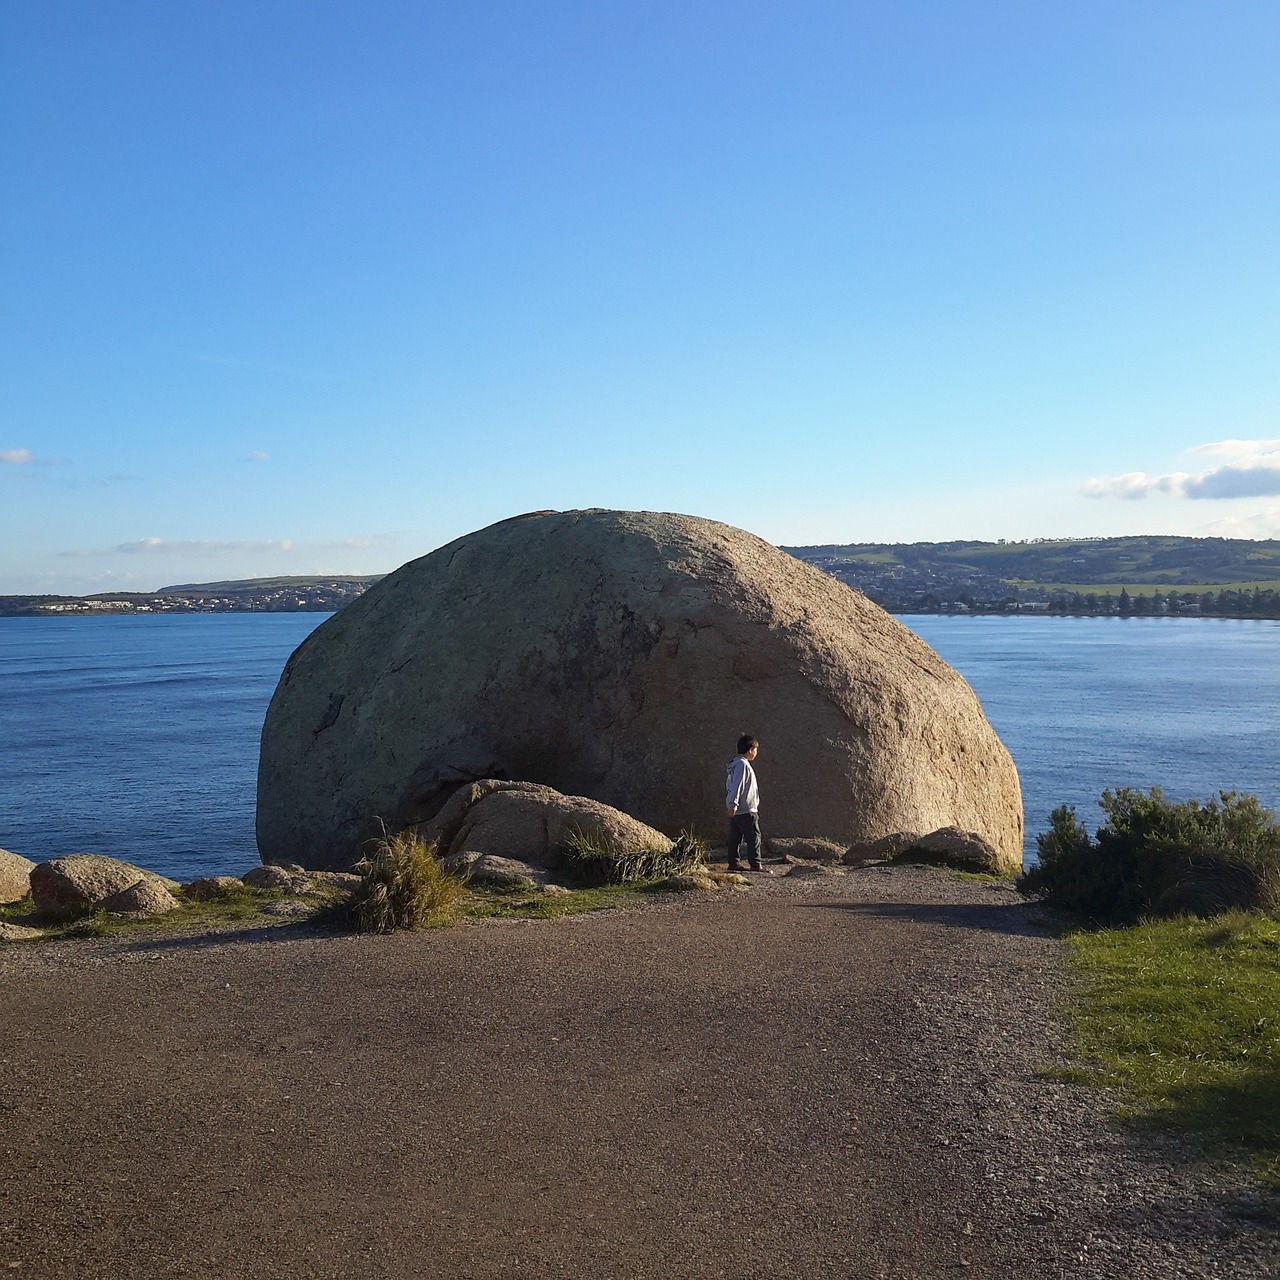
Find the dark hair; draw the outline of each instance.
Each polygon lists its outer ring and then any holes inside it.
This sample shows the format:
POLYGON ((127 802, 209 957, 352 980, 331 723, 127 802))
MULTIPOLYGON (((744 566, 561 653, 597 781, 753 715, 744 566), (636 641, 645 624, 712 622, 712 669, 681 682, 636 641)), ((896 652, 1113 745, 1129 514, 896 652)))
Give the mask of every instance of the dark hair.
POLYGON ((738 739, 737 746, 737 755, 745 755, 753 748, 758 747, 758 740, 753 736, 749 734, 744 734, 738 739))

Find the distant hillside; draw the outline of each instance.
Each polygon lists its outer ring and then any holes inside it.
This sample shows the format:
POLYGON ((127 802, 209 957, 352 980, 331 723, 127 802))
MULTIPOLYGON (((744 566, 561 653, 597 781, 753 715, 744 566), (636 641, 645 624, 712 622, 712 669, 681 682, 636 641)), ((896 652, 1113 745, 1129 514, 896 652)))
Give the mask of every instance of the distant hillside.
POLYGON ((292 588, 302 589, 344 583, 359 583, 366 588, 379 580, 382 575, 349 576, 333 575, 302 575, 196 584, 183 584, 159 588, 153 595, 185 594, 231 595, 292 588))
MULTIPOLYGON (((897 613, 1038 611, 1074 614, 1213 614, 1243 617, 1280 617, 1280 541, 1145 536, 1100 539, 890 544, 834 544, 781 548, 859 590, 888 611, 897 613)), ((154 593, 111 593, 84 597, 0 596, 0 616, 218 612, 337 611, 379 580, 379 575, 352 577, 306 575, 167 586, 154 593)))
POLYGON ((318 575, 299 576, 170 586, 153 593, 109 593, 80 597, 46 596, 0 596, 0 616, 45 616, 239 612, 334 612, 362 594, 379 577, 371 576, 348 578, 318 575))
POLYGON ((1079 613, 1222 613, 1237 616, 1277 616, 1280 583, 1280 541, 1162 536, 1100 539, 890 544, 832 544, 782 549, 846 582, 893 612, 1042 610, 1079 613))

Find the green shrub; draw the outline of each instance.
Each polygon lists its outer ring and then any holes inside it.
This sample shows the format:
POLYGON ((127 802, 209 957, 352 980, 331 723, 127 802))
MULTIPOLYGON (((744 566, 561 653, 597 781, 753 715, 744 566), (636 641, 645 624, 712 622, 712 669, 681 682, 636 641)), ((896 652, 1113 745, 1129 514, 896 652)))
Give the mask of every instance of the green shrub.
POLYGON ((595 886, 664 879, 670 876, 690 872, 704 865, 707 851, 706 843, 691 832, 681 832, 669 850, 650 848, 625 849, 592 832, 579 831, 571 832, 561 854, 562 865, 567 878, 580 885, 595 886))
POLYGON ((411 829, 389 837, 384 831, 383 837, 369 843, 365 855, 354 867, 361 879, 352 896, 350 911, 353 926, 361 932, 388 933, 398 929, 415 929, 448 921, 461 902, 465 887, 460 879, 447 873, 435 855, 434 845, 422 842, 411 829))
POLYGON ((1027 895, 1043 894, 1049 907, 1105 924, 1127 924, 1147 916, 1214 915, 1227 910, 1266 910, 1280 902, 1280 823, 1251 795, 1222 791, 1216 799, 1176 803, 1166 800, 1158 787, 1146 792, 1129 788, 1104 791, 1099 804, 1107 820, 1092 840, 1071 807, 1061 805, 1050 814, 1050 829, 1036 838, 1040 862, 1019 879, 1018 886, 1027 895))

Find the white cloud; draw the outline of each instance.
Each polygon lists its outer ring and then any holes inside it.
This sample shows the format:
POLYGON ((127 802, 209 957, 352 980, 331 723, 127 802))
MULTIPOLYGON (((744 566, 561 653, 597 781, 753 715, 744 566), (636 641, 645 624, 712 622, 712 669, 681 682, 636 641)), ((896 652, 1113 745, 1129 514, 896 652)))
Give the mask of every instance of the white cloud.
POLYGON ((65 459, 59 458, 41 458, 34 455, 26 447, 8 450, 0 450, 0 464, 20 466, 59 466, 64 464, 65 459))
POLYGON ((1114 476, 1090 478, 1082 487, 1082 492, 1087 496, 1098 498, 1115 497, 1130 500, 1142 499, 1155 492, 1178 493, 1190 477, 1184 472, 1153 475, 1140 471, 1114 476))
POLYGON ((270 453, 260 450, 251 450, 245 456, 245 461, 256 462, 264 462, 270 460, 270 453))
POLYGON ((1280 539, 1280 506, 1273 506, 1247 516, 1232 516, 1220 518, 1205 525, 1201 531, 1208 536, 1265 540, 1270 539, 1280 539))
POLYGON ((1198 473, 1179 471, 1153 475, 1139 471, 1116 476, 1093 477, 1084 483, 1081 490, 1087 497, 1141 499, 1157 492, 1192 499, 1228 499, 1280 495, 1280 439, 1256 440, 1229 439, 1200 445, 1185 451, 1190 454, 1225 459, 1224 464, 1198 473))
POLYGON ((151 555, 214 555, 228 553, 285 553, 294 551, 295 545, 291 539, 239 540, 167 540, 156 537, 148 537, 107 548, 87 550, 71 550, 60 552, 62 556, 79 557, 110 555, 117 553, 151 555))

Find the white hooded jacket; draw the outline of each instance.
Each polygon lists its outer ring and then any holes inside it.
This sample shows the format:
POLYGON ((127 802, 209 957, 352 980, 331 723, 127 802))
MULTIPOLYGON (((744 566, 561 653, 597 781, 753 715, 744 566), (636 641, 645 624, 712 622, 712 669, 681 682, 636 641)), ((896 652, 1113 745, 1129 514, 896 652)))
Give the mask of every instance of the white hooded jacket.
POLYGON ((727 764, 726 793, 726 810, 732 809, 734 815, 759 812, 759 792, 755 774, 750 762, 744 756, 736 756, 727 764))

